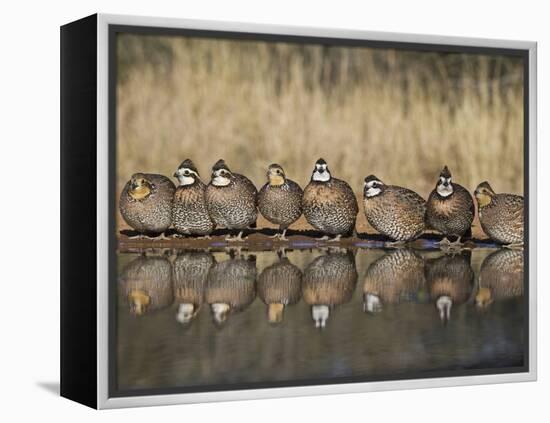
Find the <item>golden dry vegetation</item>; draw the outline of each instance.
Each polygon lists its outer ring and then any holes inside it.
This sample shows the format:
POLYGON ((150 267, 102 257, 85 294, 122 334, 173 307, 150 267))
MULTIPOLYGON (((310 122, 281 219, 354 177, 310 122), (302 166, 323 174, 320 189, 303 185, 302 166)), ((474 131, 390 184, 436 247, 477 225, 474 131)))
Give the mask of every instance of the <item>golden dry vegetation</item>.
POLYGON ((363 178, 372 173, 388 183, 411 187, 427 198, 443 165, 449 166, 456 181, 472 190, 483 180, 489 180, 496 191, 522 193, 523 181, 523 82, 522 65, 519 59, 479 55, 427 53, 380 49, 173 37, 121 35, 118 44, 117 135, 118 162, 117 175, 118 193, 132 173, 139 171, 171 175, 184 158, 194 160, 205 182, 209 182, 210 168, 217 159, 224 158, 232 170, 249 176, 259 188, 264 183, 266 167, 274 161, 284 166, 287 176, 303 185, 308 182, 315 159, 325 157, 334 176, 347 180, 360 197, 363 178))

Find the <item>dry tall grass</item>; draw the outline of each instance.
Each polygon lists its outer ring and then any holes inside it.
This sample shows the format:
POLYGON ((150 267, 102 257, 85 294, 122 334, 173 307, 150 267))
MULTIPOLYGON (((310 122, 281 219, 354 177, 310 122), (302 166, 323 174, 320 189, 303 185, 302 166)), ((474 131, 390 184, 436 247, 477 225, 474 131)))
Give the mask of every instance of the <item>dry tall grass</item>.
POLYGON ((372 172, 387 183, 407 186, 426 196, 433 187, 443 164, 449 165, 456 180, 472 190, 481 180, 489 180, 497 191, 521 193, 523 184, 523 74, 520 60, 475 55, 422 53, 387 50, 296 45, 292 44, 123 35, 119 40, 119 81, 117 93, 118 181, 119 190, 132 173, 139 171, 171 174, 184 158, 194 159, 205 182, 209 180, 210 168, 217 159, 224 158, 233 170, 247 175, 259 186, 264 183, 266 167, 274 161, 283 165, 289 177, 304 185, 308 182, 314 162, 319 156, 326 159, 333 174, 350 182, 357 194, 361 194, 363 178, 372 172))

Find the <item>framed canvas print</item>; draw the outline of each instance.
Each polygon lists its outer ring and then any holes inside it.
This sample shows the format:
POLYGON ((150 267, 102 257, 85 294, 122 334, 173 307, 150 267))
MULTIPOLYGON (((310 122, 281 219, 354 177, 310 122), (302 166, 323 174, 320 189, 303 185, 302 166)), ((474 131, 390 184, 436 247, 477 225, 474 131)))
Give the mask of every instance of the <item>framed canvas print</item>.
POLYGON ((522 381, 536 379, 536 167, 536 46, 535 42, 491 40, 95 14, 61 27, 61 395, 92 407, 104 408, 522 381))

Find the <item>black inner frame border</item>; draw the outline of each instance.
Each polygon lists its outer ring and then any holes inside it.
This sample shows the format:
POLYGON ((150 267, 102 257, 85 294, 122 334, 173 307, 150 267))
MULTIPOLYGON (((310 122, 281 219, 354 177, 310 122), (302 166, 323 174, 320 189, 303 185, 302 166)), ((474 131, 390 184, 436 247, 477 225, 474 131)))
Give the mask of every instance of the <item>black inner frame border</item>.
POLYGON ((108 24, 108 149, 109 153, 108 174, 108 204, 109 256, 108 271, 109 275, 108 306, 108 398, 114 398, 153 395, 196 393, 290 387, 407 380, 417 379, 522 373, 528 372, 530 368, 529 357, 530 339, 529 326, 530 322, 529 309, 529 149, 529 85, 530 79, 529 50, 504 48, 466 46, 398 41, 387 41, 343 38, 228 31, 108 24), (117 134, 116 121, 117 100, 116 96, 117 78, 117 34, 172 36, 249 41, 297 43, 344 47, 358 47, 426 52, 478 54, 515 57, 523 59, 524 141, 524 234, 524 345, 523 366, 500 368, 494 368, 407 372, 399 375, 369 377, 360 376, 334 377, 280 381, 201 385, 143 389, 119 390, 117 384, 117 312, 116 308, 117 288, 117 247, 115 203, 116 195, 117 134))

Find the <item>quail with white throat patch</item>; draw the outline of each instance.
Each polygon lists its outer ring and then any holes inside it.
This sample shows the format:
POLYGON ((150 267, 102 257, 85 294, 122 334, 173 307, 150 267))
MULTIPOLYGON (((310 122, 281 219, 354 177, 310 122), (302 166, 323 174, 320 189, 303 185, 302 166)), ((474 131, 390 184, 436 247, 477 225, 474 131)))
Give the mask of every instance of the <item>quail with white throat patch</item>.
POLYGON ((369 223, 374 229, 395 241, 387 244, 390 246, 414 240, 423 233, 425 226, 426 201, 414 191, 399 186, 387 185, 374 175, 370 175, 364 179, 364 212, 369 223))
POLYGON ((479 184, 474 193, 477 202, 479 218, 483 231, 494 241, 513 247, 523 245, 524 233, 524 201, 522 196, 511 194, 496 194, 487 181, 479 184))
POLYGON ((154 234, 157 238, 166 239, 164 232, 170 227, 172 220, 173 197, 175 191, 175 187, 172 181, 165 176, 156 174, 136 173, 131 178, 126 184, 121 193, 119 204, 119 209, 123 218, 127 224, 140 233, 137 238, 149 237, 154 234))
POLYGON ((177 306, 176 319, 179 323, 186 324, 191 323, 198 313, 204 302, 204 295, 207 284, 207 280, 210 269, 214 264, 214 259, 211 253, 206 251, 186 251, 178 254, 173 263, 172 267, 173 271, 172 276, 174 288, 175 305, 177 306))
POLYGON ((225 322, 232 313, 244 310, 247 307, 254 301, 256 294, 256 280, 257 272, 256 268, 255 257, 252 256, 246 259, 241 257, 233 258, 215 263, 210 270, 208 274, 208 279, 207 288, 205 292, 205 300, 210 306, 213 319, 216 324, 221 325, 225 322))
POLYGON ((342 235, 349 234, 355 230, 355 225, 358 212, 358 204, 354 193, 350 186, 344 181, 333 177, 326 162, 321 157, 316 163, 309 183, 304 190, 302 203, 304 215, 309 224, 313 226, 315 229, 324 233, 323 240, 329 239, 329 235, 336 236, 331 241, 338 241, 342 235))
POLYGON ((274 236, 282 240, 288 240, 285 236, 288 226, 295 222, 302 215, 302 201, 303 191, 297 183, 287 178, 283 169, 279 164, 272 164, 268 167, 267 176, 268 182, 261 188, 258 194, 258 207, 261 214, 270 222, 279 225, 279 229, 282 233, 278 233, 274 236))
POLYGON ((391 250, 377 260, 370 264, 366 272, 363 284, 363 310, 368 313, 374 313, 382 311, 383 305, 400 303, 404 298, 409 298, 415 295, 419 289, 423 288, 425 284, 425 268, 423 258, 410 249, 404 248, 400 249, 391 250))
POLYGON ((225 240, 232 241, 241 241, 243 230, 255 224, 257 216, 257 191, 254 185, 249 179, 242 175, 232 172, 226 164, 224 160, 220 160, 212 167, 212 178, 206 189, 205 194, 207 208, 211 219, 217 226, 225 228, 229 230, 239 230, 238 236, 234 238, 228 236, 225 240))
POLYGON ((199 173, 195 165, 190 159, 185 159, 174 173, 174 177, 178 179, 179 183, 174 195, 172 218, 173 225, 179 235, 197 235, 209 238, 209 234, 213 231, 214 225, 206 207, 206 200, 205 196, 206 186, 200 178, 199 173))
POLYGON ((354 254, 350 251, 344 250, 335 253, 329 252, 316 258, 308 265, 304 271, 302 287, 302 295, 305 303, 311 306, 311 315, 316 327, 321 329, 325 328, 332 309, 336 306, 347 303, 351 300, 356 286, 358 276, 354 254))
POLYGON ((443 255, 438 258, 426 260, 426 276, 428 288, 431 297, 434 302, 440 318, 445 325, 451 319, 451 309, 455 306, 466 303, 470 298, 473 289, 474 279, 474 273, 470 265, 471 259, 471 254, 468 250, 461 253, 453 255, 443 255))
POLYGON ((441 242, 442 245, 456 246, 461 245, 461 238, 466 234, 471 233, 471 225, 474 218, 475 210, 473 199, 469 192, 462 186, 452 181, 452 175, 446 165, 441 172, 435 188, 431 193, 428 199, 426 214, 426 222, 427 226, 443 234, 444 238, 441 242), (450 243, 446 237, 453 236, 457 237, 456 241, 450 243))

